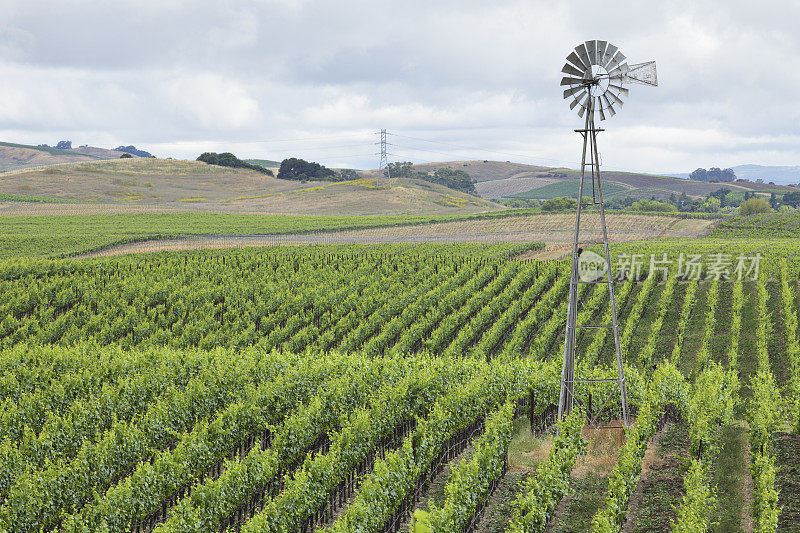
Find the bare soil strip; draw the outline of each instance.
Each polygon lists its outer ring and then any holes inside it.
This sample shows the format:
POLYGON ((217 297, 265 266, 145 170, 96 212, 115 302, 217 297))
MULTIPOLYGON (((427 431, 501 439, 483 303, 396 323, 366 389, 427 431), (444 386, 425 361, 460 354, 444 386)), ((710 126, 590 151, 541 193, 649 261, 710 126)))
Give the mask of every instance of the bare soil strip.
MULTIPOLYGON (((537 215, 480 220, 472 220, 437 223, 420 226, 406 226, 304 234, 268 235, 218 235, 154 240, 113 246, 77 257, 81 258, 149 252, 188 250, 210 248, 223 248, 282 245, 336 244, 491 243, 505 243, 544 242, 548 246, 536 256, 531 255, 524 258, 551 259, 561 257, 567 253, 574 234, 572 229, 573 217, 568 214, 537 215)), ((610 242, 628 242, 660 237, 678 238, 699 236, 705 233, 713 221, 701 220, 668 219, 643 215, 618 215, 608 217, 610 242)), ((584 227, 587 235, 593 231, 599 231, 599 217, 585 215, 584 227)))

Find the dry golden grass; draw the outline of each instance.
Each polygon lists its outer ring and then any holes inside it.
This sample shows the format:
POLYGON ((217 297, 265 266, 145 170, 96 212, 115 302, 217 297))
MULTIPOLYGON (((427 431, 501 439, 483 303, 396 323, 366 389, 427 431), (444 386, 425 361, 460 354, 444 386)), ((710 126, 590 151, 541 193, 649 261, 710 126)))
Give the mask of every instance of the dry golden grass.
POLYGON ((591 473, 603 476, 608 475, 617 463, 620 449, 625 441, 625 434, 624 429, 617 427, 602 427, 596 428, 584 427, 582 434, 589 443, 586 454, 578 457, 572 471, 572 478, 582 478, 591 473))
POLYGON ((303 182, 277 179, 255 171, 208 165, 203 162, 146 158, 134 158, 78 163, 4 174, 0 187, 0 193, 30 195, 94 203, 147 205, 157 209, 167 207, 218 212, 335 215, 461 214, 500 210, 503 206, 431 183, 414 180, 400 180, 388 188, 368 177, 346 182, 303 182))

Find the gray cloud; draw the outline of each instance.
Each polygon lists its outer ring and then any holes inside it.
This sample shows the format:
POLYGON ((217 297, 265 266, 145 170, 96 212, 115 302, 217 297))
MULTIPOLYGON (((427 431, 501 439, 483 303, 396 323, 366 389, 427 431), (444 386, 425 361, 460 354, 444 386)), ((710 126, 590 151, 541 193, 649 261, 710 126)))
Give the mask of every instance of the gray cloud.
POLYGON ((35 143, 71 138, 74 142, 105 146, 134 143, 161 155, 194 158, 201 149, 230 150, 242 155, 278 158, 296 154, 343 166, 368 167, 376 165, 372 132, 382 127, 407 136, 439 141, 435 144, 397 136, 393 150, 403 159, 438 160, 475 157, 565 165, 577 160, 579 139, 571 130, 579 121, 560 98, 560 69, 570 48, 588 38, 605 38, 617 44, 632 61, 658 60, 660 88, 633 87, 625 108, 609 122, 600 142, 605 165, 612 168, 654 171, 686 170, 701 166, 730 166, 742 163, 799 164, 800 109, 795 96, 800 77, 800 38, 794 28, 800 6, 774 1, 748 2, 586 2, 502 1, 382 2, 289 0, 220 2, 179 0, 105 2, 9 0, 0 7, 0 102, 0 136, 6 140, 35 143))

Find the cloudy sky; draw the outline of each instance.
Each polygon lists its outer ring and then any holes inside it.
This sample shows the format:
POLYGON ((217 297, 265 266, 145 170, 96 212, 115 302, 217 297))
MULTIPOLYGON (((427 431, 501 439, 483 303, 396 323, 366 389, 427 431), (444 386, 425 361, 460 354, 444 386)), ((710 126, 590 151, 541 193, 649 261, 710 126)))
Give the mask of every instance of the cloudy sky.
POLYGON ((770 1, 555 2, 551 1, 352 1, 50 0, 3 0, 0 9, 0 140, 52 144, 61 139, 105 148, 130 143, 161 156, 195 158, 202 150, 231 151, 241 156, 277 159, 295 155, 335 166, 369 168, 377 166, 375 130, 386 128, 390 133, 392 159, 424 162, 460 159, 492 159, 574 167, 579 159, 580 137, 571 131, 582 123, 561 99, 560 70, 570 49, 585 39, 604 39, 616 44, 632 63, 657 60, 660 87, 633 86, 623 111, 607 122, 599 144, 606 168, 658 172, 680 172, 702 167, 747 164, 800 165, 800 83, 800 3, 770 1))

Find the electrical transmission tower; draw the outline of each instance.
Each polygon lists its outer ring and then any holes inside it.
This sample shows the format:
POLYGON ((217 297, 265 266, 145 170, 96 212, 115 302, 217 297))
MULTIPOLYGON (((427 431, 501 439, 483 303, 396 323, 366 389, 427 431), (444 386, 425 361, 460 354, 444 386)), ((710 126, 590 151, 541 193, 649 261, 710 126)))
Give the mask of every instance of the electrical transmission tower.
POLYGON ((380 132, 375 132, 380 135, 380 142, 375 144, 380 144, 380 153, 379 174, 382 178, 385 174, 386 180, 386 186, 391 188, 391 180, 390 169, 388 163, 387 140, 387 134, 386 129, 381 129, 380 132))

